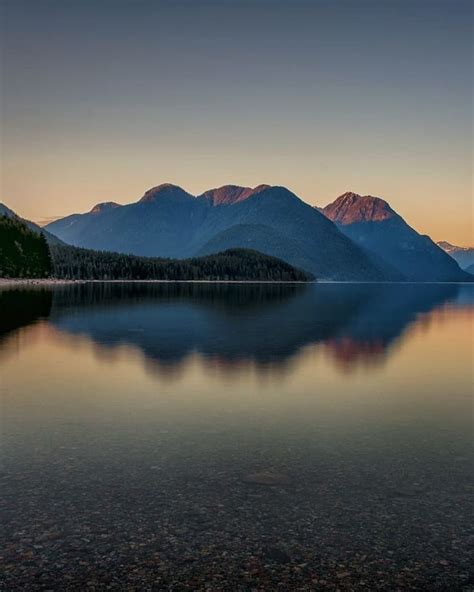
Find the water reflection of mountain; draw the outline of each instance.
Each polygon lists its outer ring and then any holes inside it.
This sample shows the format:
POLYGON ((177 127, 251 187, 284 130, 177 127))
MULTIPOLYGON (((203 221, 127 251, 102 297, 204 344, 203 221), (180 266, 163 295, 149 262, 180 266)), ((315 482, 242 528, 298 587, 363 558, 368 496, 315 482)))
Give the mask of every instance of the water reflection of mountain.
POLYGON ((324 343, 336 357, 347 365, 363 359, 379 359, 418 316, 456 298, 460 288, 455 285, 405 285, 333 284, 310 286, 286 285, 132 285, 109 285, 99 286, 76 286, 59 291, 55 296, 50 322, 68 333, 85 335, 97 343, 108 346, 123 344, 136 346, 150 359, 166 365, 180 364, 192 351, 228 364, 249 359, 259 365, 284 363, 307 345, 324 343))
MULTIPOLYGON (((454 284, 355 284, 275 285, 255 284, 244 285, 168 284, 96 284, 67 286, 54 290, 49 320, 53 326, 69 334, 85 336, 98 344, 108 348, 120 345, 132 345, 144 353, 150 365, 158 369, 177 369, 190 354, 196 352, 229 370, 245 361, 250 361, 259 366, 283 366, 305 346, 322 344, 340 364, 347 368, 359 363, 383 360, 393 345, 420 315, 459 298, 461 287, 454 284)), ((19 326, 45 315, 45 293, 25 292, 22 307, 6 304, 10 311, 6 316, 11 319, 17 317, 19 326), (25 309, 32 316, 30 321, 25 317, 25 309)), ((466 299, 472 299, 472 289, 466 299)))

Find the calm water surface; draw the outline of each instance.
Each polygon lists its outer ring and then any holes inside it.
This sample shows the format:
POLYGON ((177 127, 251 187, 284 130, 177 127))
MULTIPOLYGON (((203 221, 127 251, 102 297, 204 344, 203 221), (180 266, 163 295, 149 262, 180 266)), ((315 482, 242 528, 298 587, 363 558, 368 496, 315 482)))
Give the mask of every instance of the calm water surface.
POLYGON ((471 566, 474 537, 472 526, 472 431, 474 287, 454 285, 145 285, 97 284, 43 289, 0 291, 1 517, 1 590, 472 590, 474 582, 471 566))

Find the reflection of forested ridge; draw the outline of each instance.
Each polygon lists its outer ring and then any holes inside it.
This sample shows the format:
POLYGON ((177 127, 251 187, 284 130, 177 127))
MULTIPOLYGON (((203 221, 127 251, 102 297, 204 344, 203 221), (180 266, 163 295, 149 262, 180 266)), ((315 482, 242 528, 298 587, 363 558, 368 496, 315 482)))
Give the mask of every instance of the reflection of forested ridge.
POLYGON ((137 347, 150 359, 177 365, 193 351, 225 361, 248 359, 262 364, 284 362, 305 346, 317 343, 327 343, 336 357, 350 352, 349 363, 357 361, 359 352, 364 357, 380 357, 417 317, 455 298, 459 288, 451 284, 423 285, 320 284, 316 286, 167 284, 163 285, 131 285, 75 286, 71 289, 62 289, 55 294, 52 321, 56 326, 70 333, 86 335, 96 342, 109 346, 128 344, 137 347))
POLYGON ((9 289, 7 290, 0 290, 0 338, 21 327, 32 323, 40 319, 49 317, 52 303, 52 292, 49 290, 37 290, 9 289))
POLYGON ((74 307, 86 308, 91 307, 122 307, 129 304, 133 305, 149 303, 162 304, 168 302, 188 302, 192 304, 207 305, 214 307, 221 307, 228 311, 241 308, 257 310, 261 307, 287 299, 305 290, 305 286, 300 284, 228 283, 194 283, 190 282, 174 283, 122 283, 90 283, 67 285, 56 288, 54 292, 54 308, 63 312, 65 308, 74 307))

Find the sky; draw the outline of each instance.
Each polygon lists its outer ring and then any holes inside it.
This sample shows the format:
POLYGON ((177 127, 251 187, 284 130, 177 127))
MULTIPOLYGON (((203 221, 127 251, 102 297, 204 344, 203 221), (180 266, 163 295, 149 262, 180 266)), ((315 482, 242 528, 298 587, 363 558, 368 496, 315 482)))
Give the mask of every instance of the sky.
POLYGON ((263 183, 286 186, 310 204, 325 205, 347 190, 384 197, 414 228, 435 238, 462 245, 474 244, 472 179, 473 17, 471 0, 252 0, 173 0, 0 0, 1 14, 1 106, 0 200, 24 217, 39 220, 89 210, 95 203, 110 200, 125 204, 139 199, 148 188, 164 182, 176 183, 194 195, 228 183, 251 186, 263 183))

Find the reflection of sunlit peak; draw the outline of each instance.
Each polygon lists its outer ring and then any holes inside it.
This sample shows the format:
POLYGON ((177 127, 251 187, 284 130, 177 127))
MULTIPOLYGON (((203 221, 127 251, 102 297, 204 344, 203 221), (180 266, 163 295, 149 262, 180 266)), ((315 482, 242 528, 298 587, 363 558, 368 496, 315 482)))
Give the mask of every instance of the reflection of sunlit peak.
POLYGON ((359 366, 363 366, 367 367, 380 365, 385 360, 387 353, 387 347, 385 343, 379 340, 367 341, 358 340, 349 336, 336 339, 328 340, 325 344, 325 348, 331 355, 337 365, 345 372, 353 370, 359 366))
POLYGON ((232 378, 236 377, 243 372, 251 373, 260 379, 275 377, 283 377, 288 373, 290 364, 287 360, 261 360, 253 359, 250 355, 233 357, 227 357, 224 355, 215 355, 208 357, 201 357, 208 371, 215 371, 215 373, 232 378))

